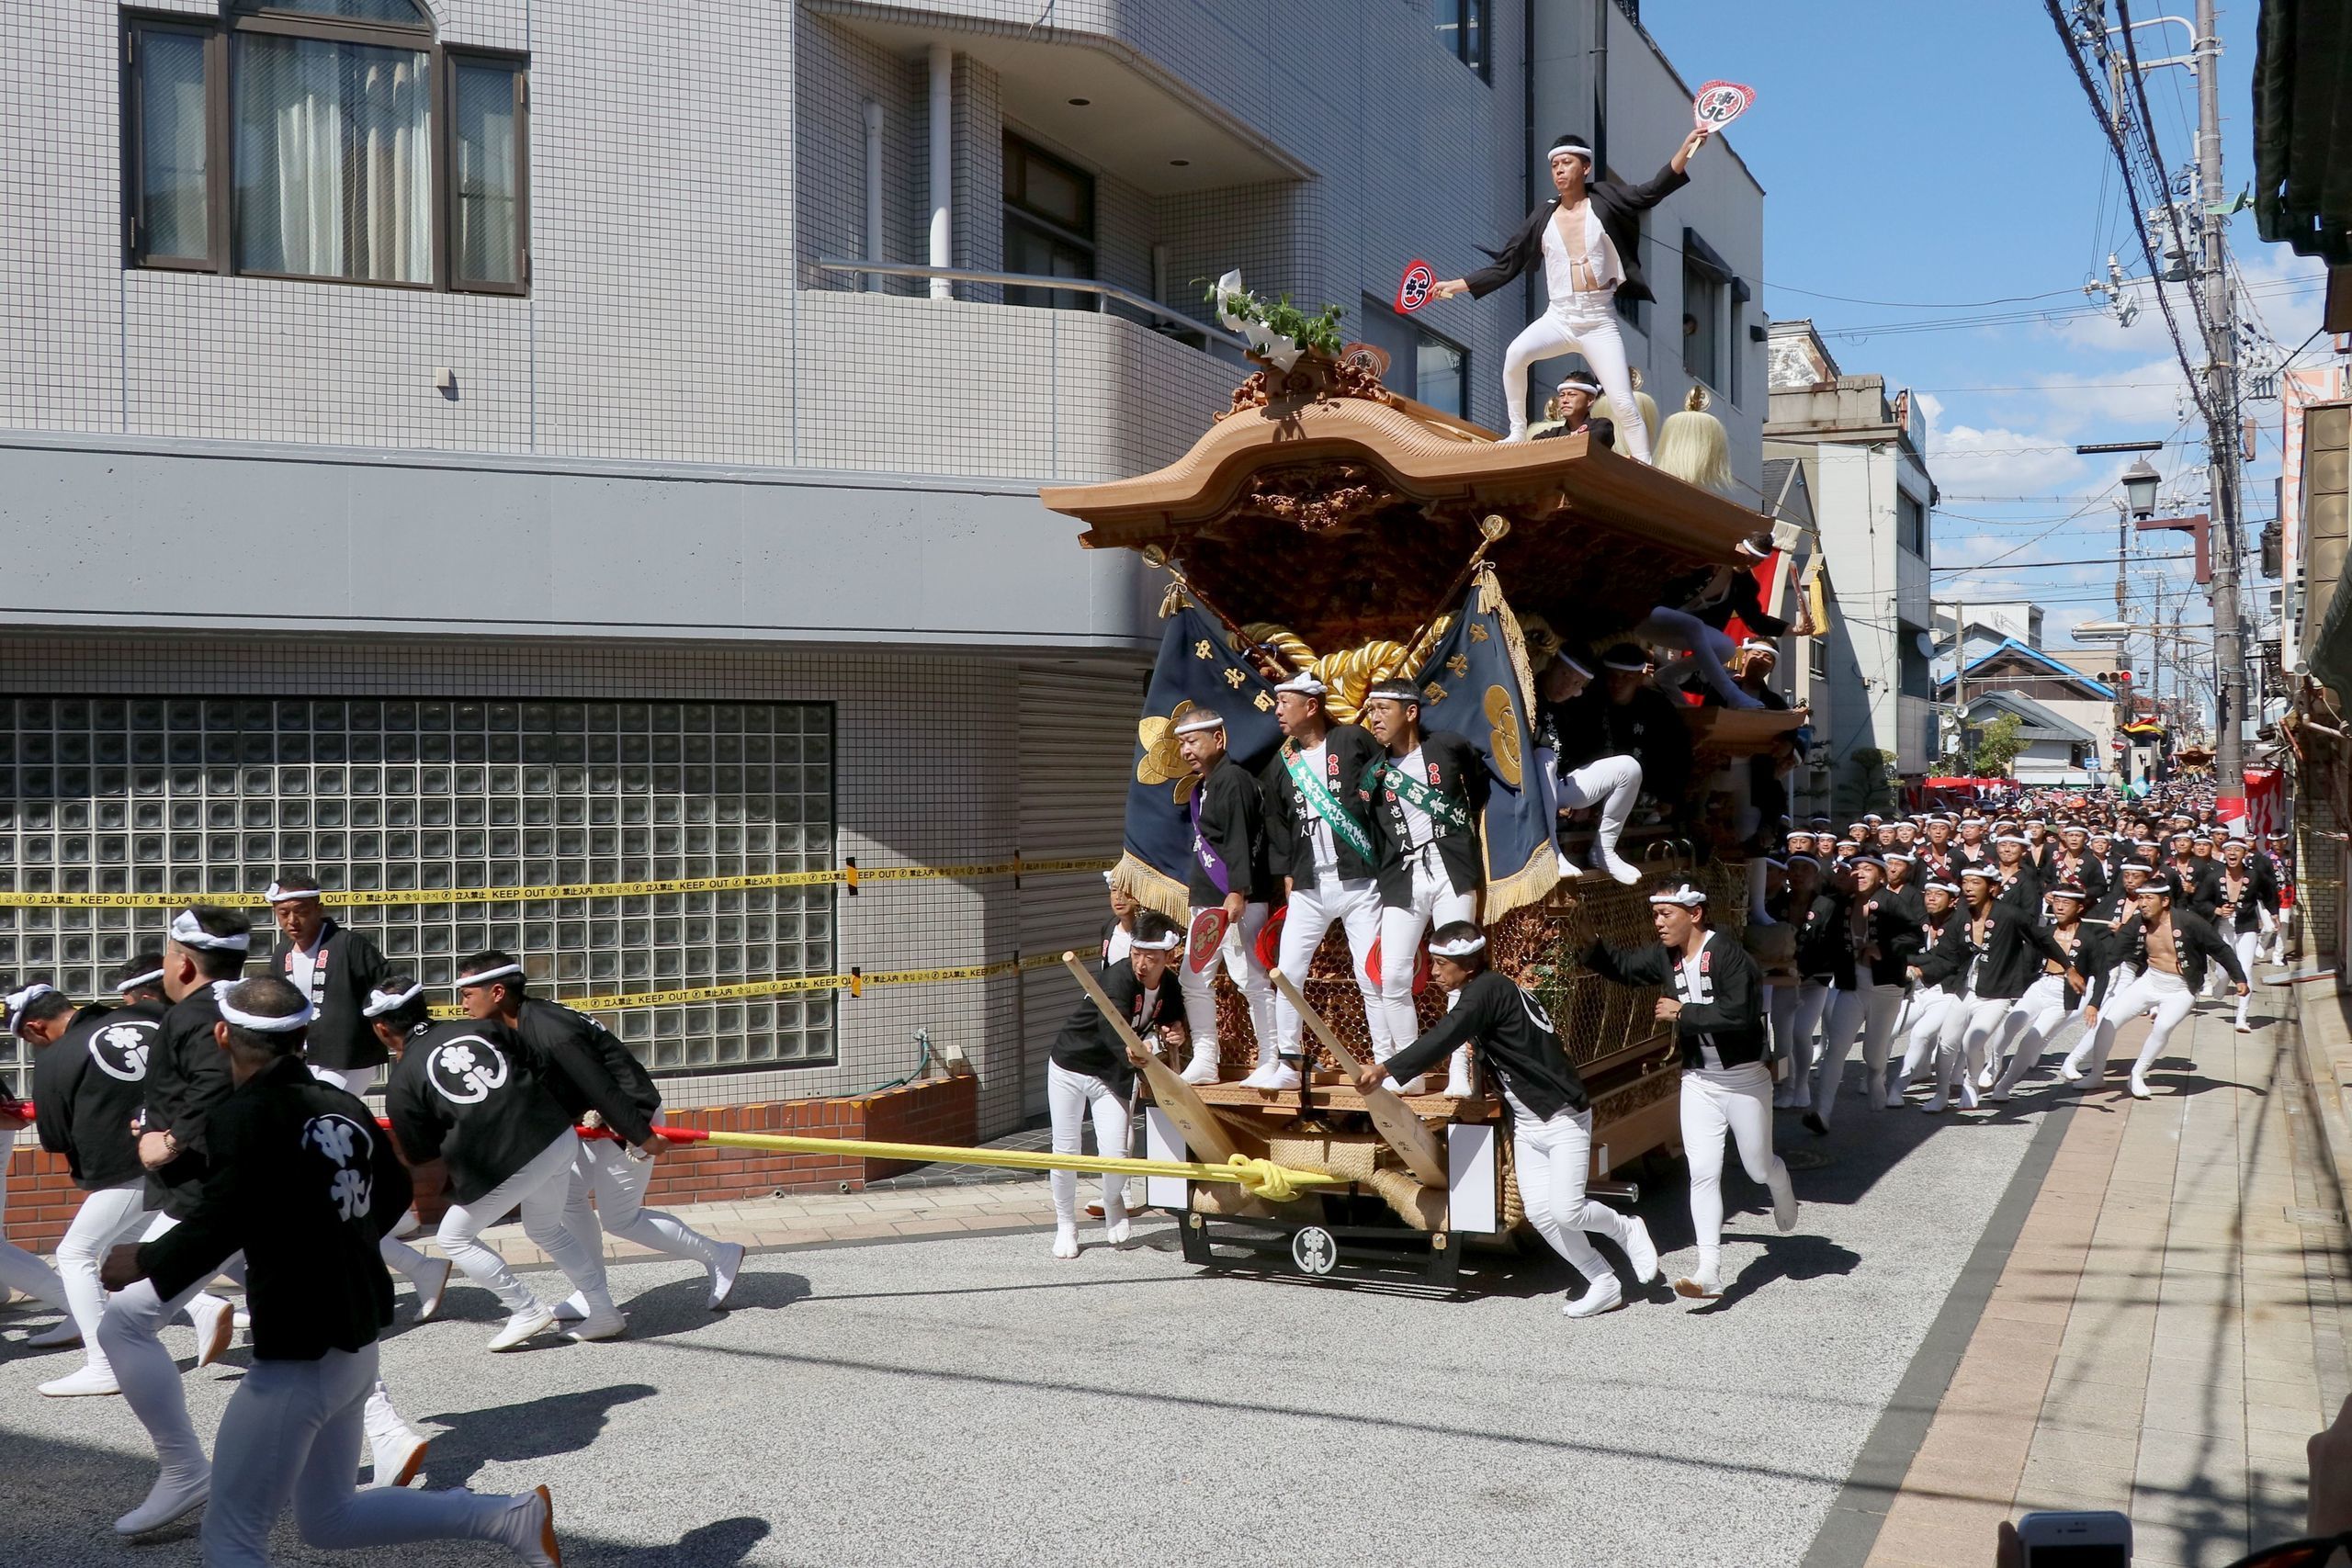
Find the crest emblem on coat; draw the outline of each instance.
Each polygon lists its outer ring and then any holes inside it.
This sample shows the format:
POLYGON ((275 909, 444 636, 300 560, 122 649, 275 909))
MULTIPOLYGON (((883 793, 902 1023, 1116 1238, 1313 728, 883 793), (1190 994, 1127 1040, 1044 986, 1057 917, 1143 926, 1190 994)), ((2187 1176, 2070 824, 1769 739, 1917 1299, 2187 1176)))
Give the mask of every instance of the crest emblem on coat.
POLYGON ((87 1043, 92 1063, 108 1077, 123 1082, 141 1082, 145 1077, 157 1026, 153 1021, 137 1020, 106 1025, 92 1032, 87 1043))
POLYGON ((332 1112, 314 1117, 305 1123, 301 1136, 302 1146, 316 1155, 328 1168, 328 1198, 335 1204, 340 1218, 346 1222, 368 1215, 372 1203, 373 1133, 353 1118, 332 1112))
POLYGON ((501 1052, 487 1040, 478 1035, 463 1035, 436 1043, 426 1060, 425 1072, 430 1084, 442 1097, 455 1104, 478 1104, 506 1084, 510 1076, 509 1063, 501 1052))

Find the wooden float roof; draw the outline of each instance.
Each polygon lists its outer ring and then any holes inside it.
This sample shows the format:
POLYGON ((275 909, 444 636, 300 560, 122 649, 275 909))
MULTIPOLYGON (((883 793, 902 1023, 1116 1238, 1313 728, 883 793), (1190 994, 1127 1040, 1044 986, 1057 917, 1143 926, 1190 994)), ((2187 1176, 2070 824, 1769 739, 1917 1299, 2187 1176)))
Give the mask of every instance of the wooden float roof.
POLYGON ((1091 547, 1162 547, 1208 596, 1240 621, 1285 625, 1321 649, 1374 637, 1399 637, 1443 607, 1430 603, 1479 544, 1478 519, 1498 513, 1513 526, 1487 555, 1515 610, 1540 613, 1574 642, 1618 635, 1641 619, 1667 578, 1737 558, 1736 544, 1765 525, 1758 513, 1577 436, 1510 445, 1407 399, 1280 397, 1224 416, 1173 464, 1136 478, 1043 490, 1044 504, 1089 525, 1080 541, 1091 547))

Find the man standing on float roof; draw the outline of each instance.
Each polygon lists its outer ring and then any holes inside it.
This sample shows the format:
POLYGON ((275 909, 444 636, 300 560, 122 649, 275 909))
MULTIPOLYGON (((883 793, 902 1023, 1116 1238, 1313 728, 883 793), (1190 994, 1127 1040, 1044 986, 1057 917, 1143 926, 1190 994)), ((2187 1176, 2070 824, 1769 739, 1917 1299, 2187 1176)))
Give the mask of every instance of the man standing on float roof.
POLYGON ((1212 710, 1194 708, 1170 727, 1187 766, 1197 781, 1187 805, 1193 833, 1193 858, 1189 868, 1187 949, 1179 977, 1193 1056, 1182 1077, 1193 1084, 1215 1083, 1219 1074, 1218 1022, 1213 985, 1215 965, 1223 961, 1245 998, 1258 1044, 1258 1068, 1280 1067, 1273 1025, 1272 987, 1267 968, 1256 958, 1256 940, 1270 913, 1268 901, 1274 887, 1264 821, 1264 801, 1256 780, 1228 755, 1225 718, 1212 710))
POLYGON ((1539 360, 1572 351, 1582 354, 1624 421, 1625 448, 1638 462, 1651 461, 1649 434, 1638 412, 1615 311, 1615 299, 1655 299, 1640 270, 1639 215, 1686 184, 1688 161, 1712 132, 1702 126, 1690 133, 1657 176, 1637 186, 1595 173, 1593 150, 1584 137, 1571 133, 1556 138, 1546 154, 1557 197, 1538 208, 1487 266, 1462 278, 1438 282, 1431 292, 1442 300, 1465 292, 1481 299, 1540 265, 1544 269, 1549 302, 1547 310, 1516 337, 1508 349, 1502 375, 1510 423, 1506 443, 1528 440, 1527 388, 1529 368, 1539 360))

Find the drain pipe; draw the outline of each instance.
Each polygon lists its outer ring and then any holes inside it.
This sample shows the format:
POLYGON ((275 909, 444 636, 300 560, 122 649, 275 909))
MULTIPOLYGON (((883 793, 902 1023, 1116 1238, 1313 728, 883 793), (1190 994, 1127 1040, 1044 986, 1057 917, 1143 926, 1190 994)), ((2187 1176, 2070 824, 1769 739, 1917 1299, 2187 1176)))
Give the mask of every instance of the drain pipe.
MULTIPOLYGON (((884 236, 883 145, 884 110, 879 103, 869 99, 864 106, 865 186, 865 228, 863 260, 877 263, 886 259, 884 236)), ((857 283, 860 291, 879 291, 884 284, 877 276, 862 274, 857 283)))
MULTIPOLYGON (((929 233, 929 266, 944 270, 952 267, 952 141, 951 131, 953 53, 946 45, 935 43, 929 47, 929 186, 932 208, 929 233)), ((954 298, 952 281, 936 276, 930 281, 930 298, 942 300, 954 298)))

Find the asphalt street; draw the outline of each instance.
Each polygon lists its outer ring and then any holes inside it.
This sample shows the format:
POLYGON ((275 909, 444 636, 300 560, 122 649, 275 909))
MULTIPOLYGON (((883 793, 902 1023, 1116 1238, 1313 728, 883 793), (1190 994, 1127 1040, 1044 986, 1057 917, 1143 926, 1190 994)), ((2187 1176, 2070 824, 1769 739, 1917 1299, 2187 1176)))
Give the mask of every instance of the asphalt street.
MULTIPOLYGON (((492 1356, 482 1348, 498 1312, 487 1292, 461 1287, 437 1323, 396 1327, 383 1352, 386 1380, 409 1419, 436 1434, 425 1483, 503 1491, 550 1484, 571 1562, 580 1564, 1228 1563, 1798 1562, 2027 1151, 2039 1096, 1969 1119, 1866 1111, 1854 1093, 1826 1143, 1780 1118, 1804 1213, 1794 1235, 1774 1234, 1760 1188, 1732 1175, 1726 1298, 1700 1308, 1660 1289, 1617 1314, 1578 1323, 1559 1316, 1566 1267, 1537 1257, 1484 1275, 1485 1291, 1463 1299, 1202 1272, 1182 1261, 1166 1220, 1154 1215, 1132 1247, 1055 1262, 1043 1235, 964 1236, 776 1252, 753 1258, 729 1314, 704 1311, 700 1275, 666 1262, 616 1270, 628 1338, 492 1356)), ((9 1505, 8 1563, 167 1565, 198 1560, 192 1528, 126 1549, 108 1522, 140 1498, 153 1472, 142 1434, 119 1400, 45 1401, 33 1389, 72 1364, 21 1343, 46 1318, 0 1315, 0 1491, 9 1505)), ((501 1562, 489 1546, 334 1555, 304 1549, 287 1529, 278 1561, 378 1565, 501 1562)), ((1640 1202, 1671 1269, 1691 1255, 1679 1164, 1640 1202)), ((210 1432, 240 1374, 227 1363, 185 1380, 199 1430, 210 1432)))

